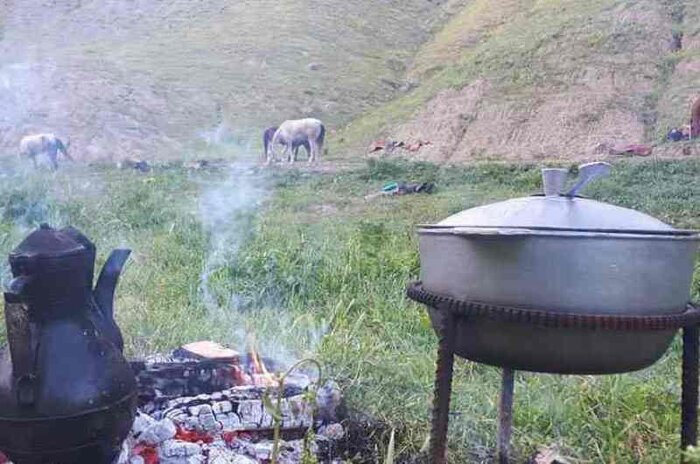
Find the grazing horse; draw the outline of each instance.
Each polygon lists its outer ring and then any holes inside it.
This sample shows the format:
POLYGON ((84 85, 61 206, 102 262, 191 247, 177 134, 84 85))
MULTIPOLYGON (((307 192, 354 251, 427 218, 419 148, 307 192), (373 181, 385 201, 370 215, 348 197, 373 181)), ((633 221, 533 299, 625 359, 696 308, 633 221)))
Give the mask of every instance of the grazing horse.
MULTIPOLYGON (((271 142, 278 127, 274 126, 266 129, 263 134, 264 156, 267 158, 270 154, 271 142)), ((310 146, 308 140, 302 141, 296 141, 292 143, 292 149, 295 160, 296 159, 299 149, 302 145, 306 150, 307 153, 310 157, 310 146)))
POLYGON ((270 164, 274 155, 274 148, 277 143, 282 143, 285 147, 283 155, 287 155, 289 163, 295 161, 295 156, 293 156, 293 147, 295 143, 302 143, 307 142, 310 148, 309 155, 309 163, 315 162, 322 152, 325 136, 325 128, 321 120, 310 118, 284 121, 275 133, 270 144, 270 148, 267 159, 267 164, 270 164))
POLYGON ((20 142, 20 157, 24 158, 28 158, 32 160, 36 168, 37 164, 37 156, 44 155, 48 157, 54 170, 58 168, 58 164, 57 160, 59 151, 67 160, 73 161, 67 150, 71 142, 64 143, 52 133, 44 133, 42 134, 29 135, 22 138, 20 142))

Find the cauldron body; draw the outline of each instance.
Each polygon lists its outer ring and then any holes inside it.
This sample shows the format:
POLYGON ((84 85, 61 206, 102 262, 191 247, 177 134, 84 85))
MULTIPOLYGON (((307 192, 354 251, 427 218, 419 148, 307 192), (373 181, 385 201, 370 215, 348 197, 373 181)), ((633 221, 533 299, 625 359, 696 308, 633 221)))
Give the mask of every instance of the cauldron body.
MULTIPOLYGON (((456 300, 564 315, 655 316, 683 313, 688 303, 696 253, 700 239, 698 232, 680 230, 640 212, 580 197, 560 194, 557 188, 545 185, 546 195, 518 198, 462 211, 436 224, 423 226, 419 230, 422 288, 431 294, 456 300)), ((633 371, 654 363, 668 348, 676 330, 645 330, 630 332, 594 329, 547 327, 486 318, 458 319, 456 352, 466 358, 489 364, 523 370, 569 374, 600 374, 633 371)), ((432 307, 431 318, 437 330, 441 313, 432 307)))

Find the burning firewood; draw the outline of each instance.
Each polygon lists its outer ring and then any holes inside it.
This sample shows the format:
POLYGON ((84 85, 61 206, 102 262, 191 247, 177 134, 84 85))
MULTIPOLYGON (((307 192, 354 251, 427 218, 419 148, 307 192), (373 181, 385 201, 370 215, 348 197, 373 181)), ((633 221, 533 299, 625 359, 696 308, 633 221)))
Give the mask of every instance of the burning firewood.
POLYGON ((235 363, 239 362, 240 356, 238 352, 222 345, 211 341, 201 341, 197 342, 191 343, 182 346, 180 349, 185 355, 201 359, 215 360, 225 362, 235 363))
POLYGON ((339 387, 332 382, 316 389, 315 382, 321 376, 312 377, 296 369, 304 363, 316 363, 305 359, 284 373, 278 364, 260 355, 251 339, 249 352, 244 355, 212 342, 199 342, 186 345, 168 355, 155 355, 133 364, 139 383, 140 410, 118 464, 147 463, 169 464, 194 463, 224 464, 228 463, 247 464, 267 463, 288 464, 301 462, 302 455, 315 455, 321 463, 330 463, 338 441, 345 437, 345 429, 339 422, 338 405, 343 400, 339 387), (308 438, 311 430, 313 438, 308 438))

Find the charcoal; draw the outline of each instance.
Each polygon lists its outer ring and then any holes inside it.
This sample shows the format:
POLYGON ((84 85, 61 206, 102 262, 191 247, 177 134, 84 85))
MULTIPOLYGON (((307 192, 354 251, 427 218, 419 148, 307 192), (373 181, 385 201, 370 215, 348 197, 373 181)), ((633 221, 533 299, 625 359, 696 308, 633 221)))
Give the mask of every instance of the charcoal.
POLYGON ((161 460, 169 458, 181 458, 201 455, 202 450, 201 446, 195 443, 191 443, 173 439, 163 442, 159 449, 159 453, 161 460))
POLYGON ((143 431, 139 437, 140 441, 149 445, 157 445, 176 436, 176 427, 172 420, 167 418, 160 421, 154 421, 143 431))

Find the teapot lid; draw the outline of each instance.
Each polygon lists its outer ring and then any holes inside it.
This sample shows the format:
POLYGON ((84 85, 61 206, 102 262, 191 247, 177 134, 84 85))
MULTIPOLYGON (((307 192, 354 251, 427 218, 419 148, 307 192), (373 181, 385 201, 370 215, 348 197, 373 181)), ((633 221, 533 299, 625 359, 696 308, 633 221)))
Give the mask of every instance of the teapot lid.
POLYGON ((58 230, 44 223, 25 238, 9 255, 10 264, 14 275, 40 273, 46 273, 59 270, 63 271, 83 268, 88 266, 92 254, 88 243, 81 240, 82 234, 72 228, 58 230))

